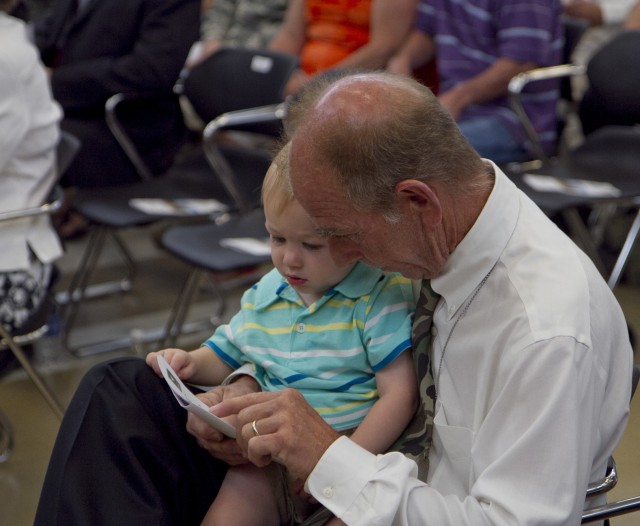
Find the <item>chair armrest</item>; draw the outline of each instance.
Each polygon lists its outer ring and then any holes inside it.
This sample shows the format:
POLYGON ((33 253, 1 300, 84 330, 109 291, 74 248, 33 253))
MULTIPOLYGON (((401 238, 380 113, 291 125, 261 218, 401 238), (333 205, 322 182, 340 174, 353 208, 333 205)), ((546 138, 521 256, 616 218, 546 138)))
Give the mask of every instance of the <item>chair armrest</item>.
POLYGON ((149 180, 153 177, 151 171, 142 158, 136 146, 118 117, 117 110, 123 104, 132 101, 149 99, 154 95, 116 93, 110 97, 105 104, 105 115, 106 123, 111 132, 143 180, 149 180))
POLYGON ((57 212, 62 207, 63 195, 62 189, 57 185, 52 191, 50 198, 47 202, 37 207, 22 209, 0 213, 0 222, 26 218, 30 218, 45 215, 51 215, 57 212))
POLYGON ((617 467, 613 457, 610 456, 605 477, 598 481, 589 485, 587 489, 586 496, 591 497, 605 493, 609 491, 615 487, 618 481, 618 476, 617 467))
POLYGON ((203 132, 203 148, 208 162, 221 181, 225 188, 236 204, 241 213, 247 213, 252 207, 238 187, 232 170, 219 148, 216 137, 219 131, 223 129, 236 128, 249 125, 280 121, 285 117, 288 106, 284 103, 274 104, 224 113, 208 123, 203 132))
POLYGON ((548 157, 542 146, 539 136, 533 125, 522 104, 522 93, 526 86, 532 83, 544 80, 555 79, 584 75, 587 69, 582 65, 568 64, 562 65, 539 68, 520 73, 512 78, 508 84, 509 102, 512 109, 518 118, 526 134, 532 145, 532 148, 538 158, 543 161, 549 161, 548 157))
POLYGON ((584 510, 582 517, 582 524, 602 521, 605 519, 638 511, 640 511, 640 496, 613 502, 600 506, 584 510))

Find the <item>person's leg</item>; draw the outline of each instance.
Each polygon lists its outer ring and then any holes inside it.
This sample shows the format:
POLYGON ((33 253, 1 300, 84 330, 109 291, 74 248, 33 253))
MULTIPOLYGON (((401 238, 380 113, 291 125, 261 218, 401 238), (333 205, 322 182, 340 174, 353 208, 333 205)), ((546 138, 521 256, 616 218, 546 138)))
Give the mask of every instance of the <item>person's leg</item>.
POLYGON ((219 492, 212 504, 202 523, 202 526, 225 526, 231 524, 235 526, 277 526, 281 523, 271 483, 265 471, 251 464, 246 464, 229 468, 219 492))
POLYGON ((98 365, 88 372, 80 384, 65 414, 52 454, 42 491, 34 526, 90 525, 95 526, 137 526, 144 524, 187 526, 200 524, 223 479, 227 466, 209 455, 185 429, 187 412, 179 405, 164 382, 140 358, 123 358, 98 365))
POLYGON ((528 155, 519 141, 500 119, 493 117, 483 117, 460 121, 459 126, 460 130, 481 157, 491 160, 498 164, 510 162, 520 162, 526 160, 528 155))

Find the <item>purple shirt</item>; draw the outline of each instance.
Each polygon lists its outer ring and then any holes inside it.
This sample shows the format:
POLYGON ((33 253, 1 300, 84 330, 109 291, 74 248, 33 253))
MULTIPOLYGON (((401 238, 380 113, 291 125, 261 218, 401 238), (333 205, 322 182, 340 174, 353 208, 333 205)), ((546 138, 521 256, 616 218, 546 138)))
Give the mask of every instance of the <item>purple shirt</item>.
MULTIPOLYGON (((534 63, 539 67, 558 65, 562 58, 563 36, 561 18, 561 6, 559 0, 420 0, 415 28, 429 35, 436 44, 437 64, 441 93, 479 74, 500 58, 509 58, 517 61, 534 63)), ((547 150, 551 151, 556 140, 556 109, 559 93, 557 81, 542 81, 530 85, 523 94, 522 100, 524 107, 547 150)), ((486 102, 468 106, 461 115, 462 120, 497 114, 529 150, 526 138, 516 116, 510 109, 506 95, 486 102)))

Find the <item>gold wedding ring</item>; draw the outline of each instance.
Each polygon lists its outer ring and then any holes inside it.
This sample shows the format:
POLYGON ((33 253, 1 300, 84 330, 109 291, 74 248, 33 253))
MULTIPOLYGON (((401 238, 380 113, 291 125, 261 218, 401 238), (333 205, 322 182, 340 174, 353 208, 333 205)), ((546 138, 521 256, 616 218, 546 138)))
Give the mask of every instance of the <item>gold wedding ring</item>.
POLYGON ((259 436, 260 434, 257 428, 256 424, 256 420, 254 420, 251 425, 253 431, 255 435, 255 436, 259 436))

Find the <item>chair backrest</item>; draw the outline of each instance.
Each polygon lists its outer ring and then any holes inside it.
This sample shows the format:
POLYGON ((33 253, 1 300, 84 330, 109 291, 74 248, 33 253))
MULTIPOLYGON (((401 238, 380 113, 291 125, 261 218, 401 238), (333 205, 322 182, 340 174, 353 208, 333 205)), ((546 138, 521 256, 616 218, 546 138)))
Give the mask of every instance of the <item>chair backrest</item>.
POLYGON ((584 74, 584 69, 580 66, 571 64, 571 57, 578 43, 589 26, 585 21, 575 18, 563 16, 564 44, 562 58, 563 64, 555 66, 538 68, 521 73, 512 78, 509 84, 509 100, 511 107, 516 114, 538 161, 549 162, 549 155, 543 147, 541 139, 524 109, 521 98, 523 92, 529 84, 552 79, 559 79, 560 99, 557 110, 556 142, 555 151, 550 153, 555 156, 561 142, 561 138, 568 119, 567 114, 575 111, 571 85, 571 77, 584 74))
POLYGON ((272 51, 241 48, 222 48, 190 71, 182 81, 181 92, 187 98, 200 118, 205 122, 209 122, 223 113, 250 108, 280 103, 284 100, 283 90, 289 78, 298 66, 298 56, 272 51))
POLYGON ((640 59, 640 31, 627 31, 621 33, 605 44, 593 55, 587 66, 587 75, 589 82, 589 86, 580 104, 580 117, 585 134, 589 134, 599 127, 610 125, 621 125, 628 126, 640 124, 640 59))

